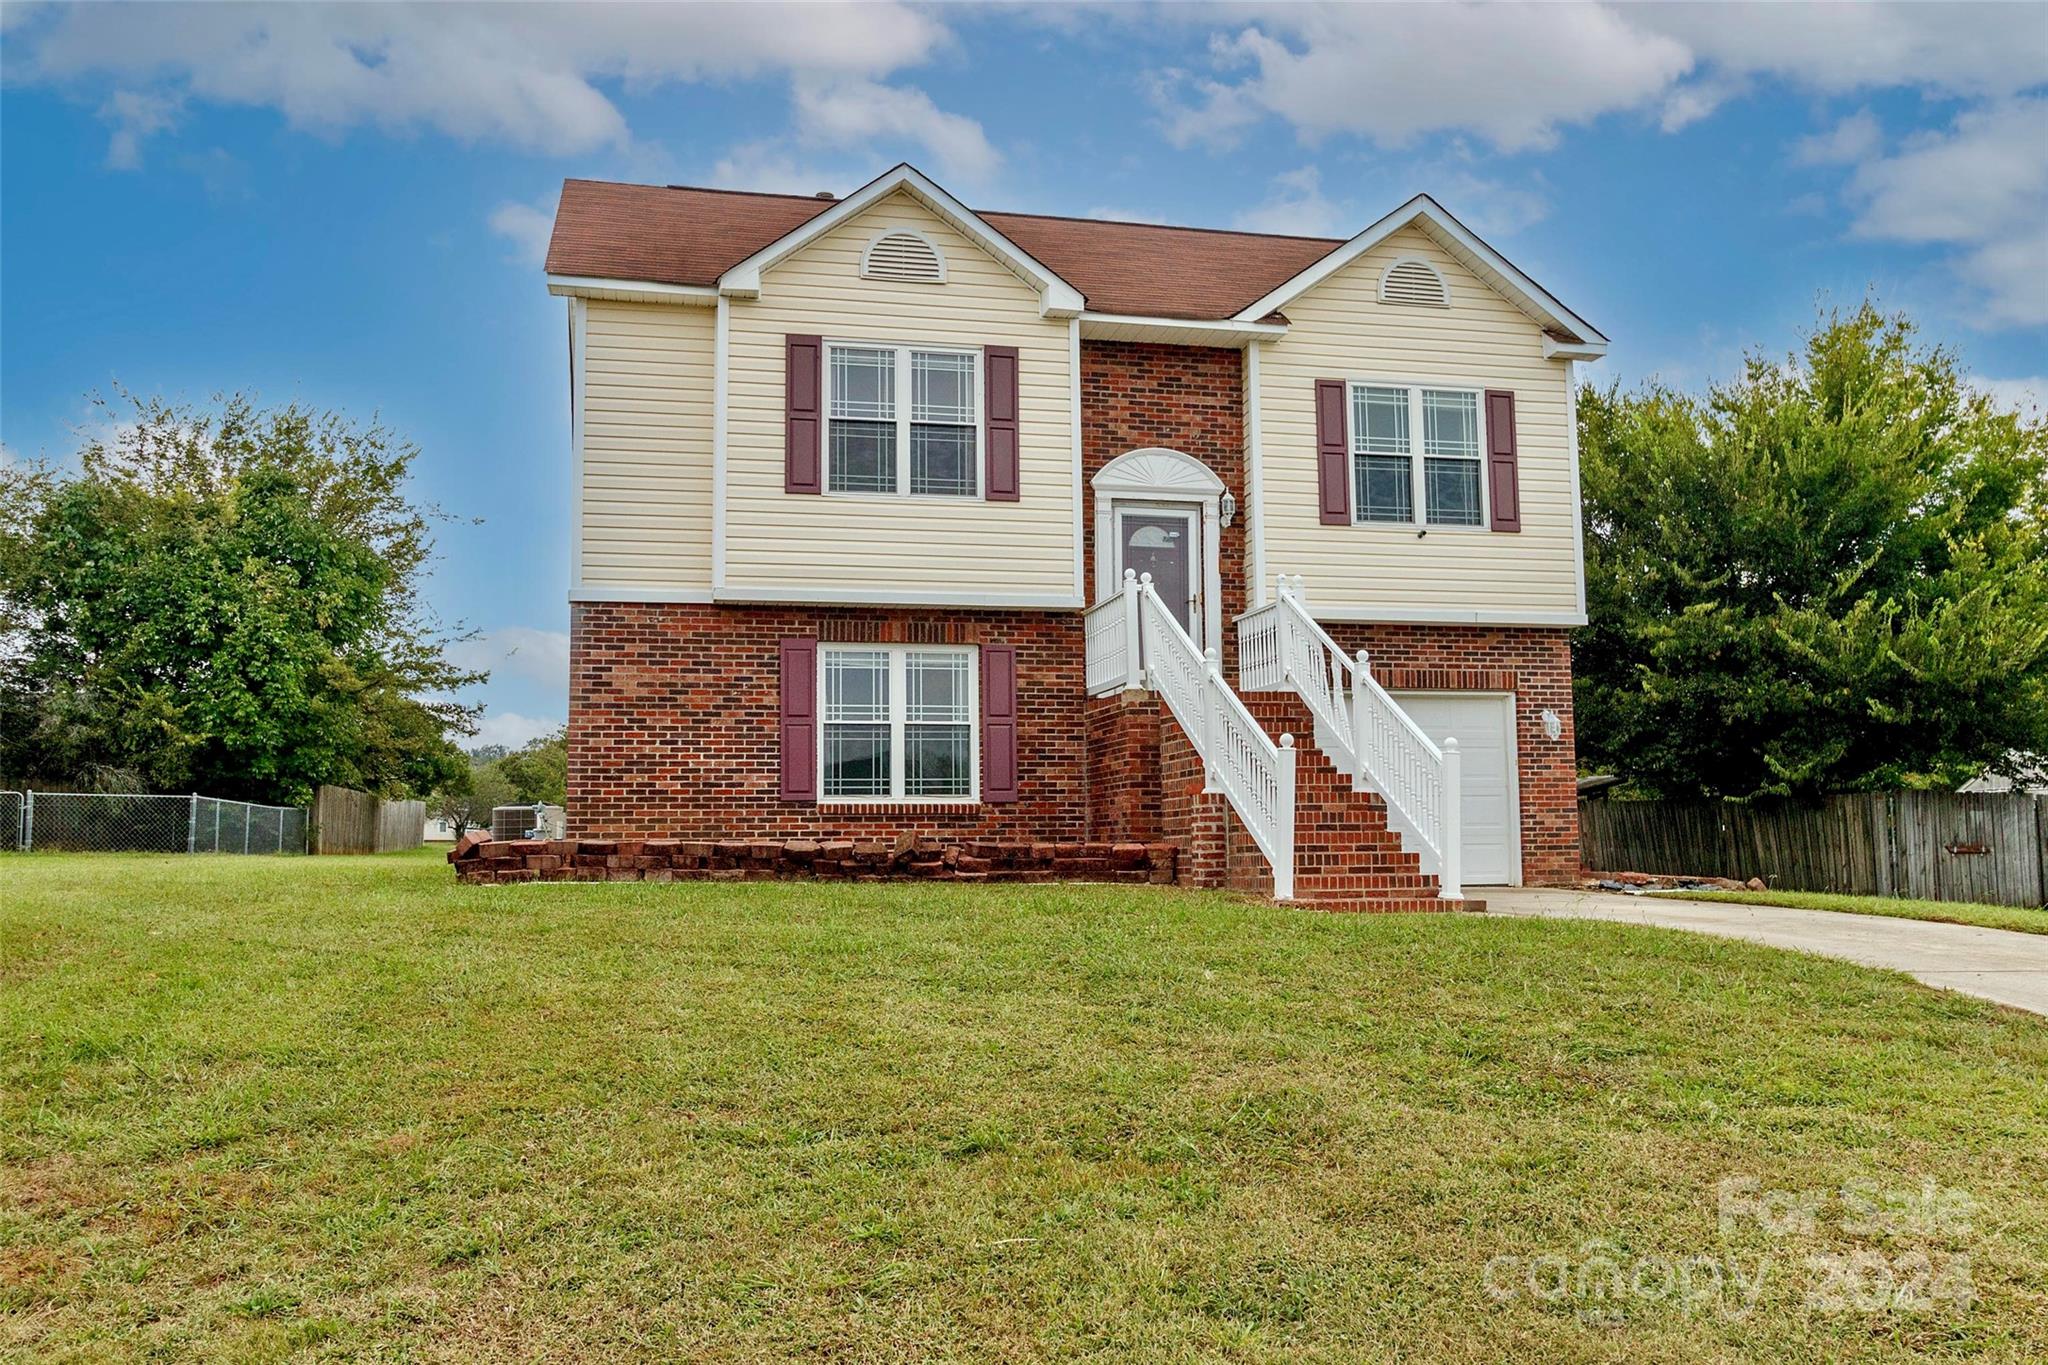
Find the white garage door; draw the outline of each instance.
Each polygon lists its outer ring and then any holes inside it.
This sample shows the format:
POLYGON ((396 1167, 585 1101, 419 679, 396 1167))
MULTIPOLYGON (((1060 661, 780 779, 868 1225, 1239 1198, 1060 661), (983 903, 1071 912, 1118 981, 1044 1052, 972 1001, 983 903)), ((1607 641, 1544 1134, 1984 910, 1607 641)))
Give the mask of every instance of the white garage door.
POLYGON ((1434 741, 1455 737, 1462 753, 1462 876, 1467 885, 1510 884, 1519 882, 1517 781, 1511 733, 1512 698, 1498 694, 1464 695, 1459 694, 1396 694, 1396 700, 1434 741))

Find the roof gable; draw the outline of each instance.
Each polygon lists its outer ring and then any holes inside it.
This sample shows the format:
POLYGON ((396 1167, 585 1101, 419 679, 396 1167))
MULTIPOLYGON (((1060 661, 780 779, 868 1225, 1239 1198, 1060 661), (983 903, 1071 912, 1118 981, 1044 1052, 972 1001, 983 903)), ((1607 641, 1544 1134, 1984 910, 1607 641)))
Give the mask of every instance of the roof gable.
POLYGON ((1234 316, 1240 321, 1255 321, 1278 311, 1402 229, 1413 225, 1434 240, 1483 282, 1542 325, 1553 340, 1567 345, 1551 349, 1576 356, 1596 355, 1605 349, 1606 337, 1566 307, 1458 221, 1427 195, 1418 195, 1242 309, 1234 316))
POLYGON ((1041 313, 1058 318, 1077 315, 1085 305, 1080 291, 911 166, 902 163, 843 200, 822 202, 823 209, 721 272, 716 284, 723 295, 755 298, 761 291, 761 273, 831 230, 900 192, 912 197, 1040 292, 1041 313))

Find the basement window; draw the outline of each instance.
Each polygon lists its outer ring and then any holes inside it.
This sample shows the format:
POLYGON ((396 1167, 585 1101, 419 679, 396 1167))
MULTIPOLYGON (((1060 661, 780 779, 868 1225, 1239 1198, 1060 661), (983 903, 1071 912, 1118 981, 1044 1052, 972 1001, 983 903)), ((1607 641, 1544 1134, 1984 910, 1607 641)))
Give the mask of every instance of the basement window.
POLYGON ((820 798, 829 801, 969 801, 978 800, 977 652, 971 647, 918 647, 827 646, 820 649, 821 689, 820 798))

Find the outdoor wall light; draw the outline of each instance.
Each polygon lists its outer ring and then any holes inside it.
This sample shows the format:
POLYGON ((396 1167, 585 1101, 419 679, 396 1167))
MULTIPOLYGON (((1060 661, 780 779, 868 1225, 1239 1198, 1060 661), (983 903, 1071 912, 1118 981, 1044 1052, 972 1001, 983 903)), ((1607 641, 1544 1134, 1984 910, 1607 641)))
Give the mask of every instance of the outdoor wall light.
POLYGON ((1547 739, 1555 741, 1561 737, 1562 729, 1561 719, 1555 711, 1546 708, 1539 714, 1543 732, 1547 739))
POLYGON ((1231 525, 1238 507, 1236 498, 1227 491, 1222 494, 1219 505, 1220 521, 1222 526, 1227 527, 1231 525))

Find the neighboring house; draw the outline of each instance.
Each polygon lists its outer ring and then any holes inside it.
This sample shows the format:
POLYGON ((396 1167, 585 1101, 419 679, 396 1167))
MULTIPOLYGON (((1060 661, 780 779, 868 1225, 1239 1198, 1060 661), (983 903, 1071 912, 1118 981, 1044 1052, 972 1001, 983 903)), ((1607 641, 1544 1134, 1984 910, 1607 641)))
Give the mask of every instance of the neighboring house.
POLYGON ((906 165, 842 200, 576 181, 566 183, 547 261, 549 290, 568 299, 575 477, 568 800, 573 835, 1176 842, 1183 879, 1376 908, 1432 905, 1443 883, 1569 882, 1579 871, 1568 632, 1584 618, 1572 371, 1607 340, 1430 200, 1419 196, 1347 241, 973 211, 906 165))

